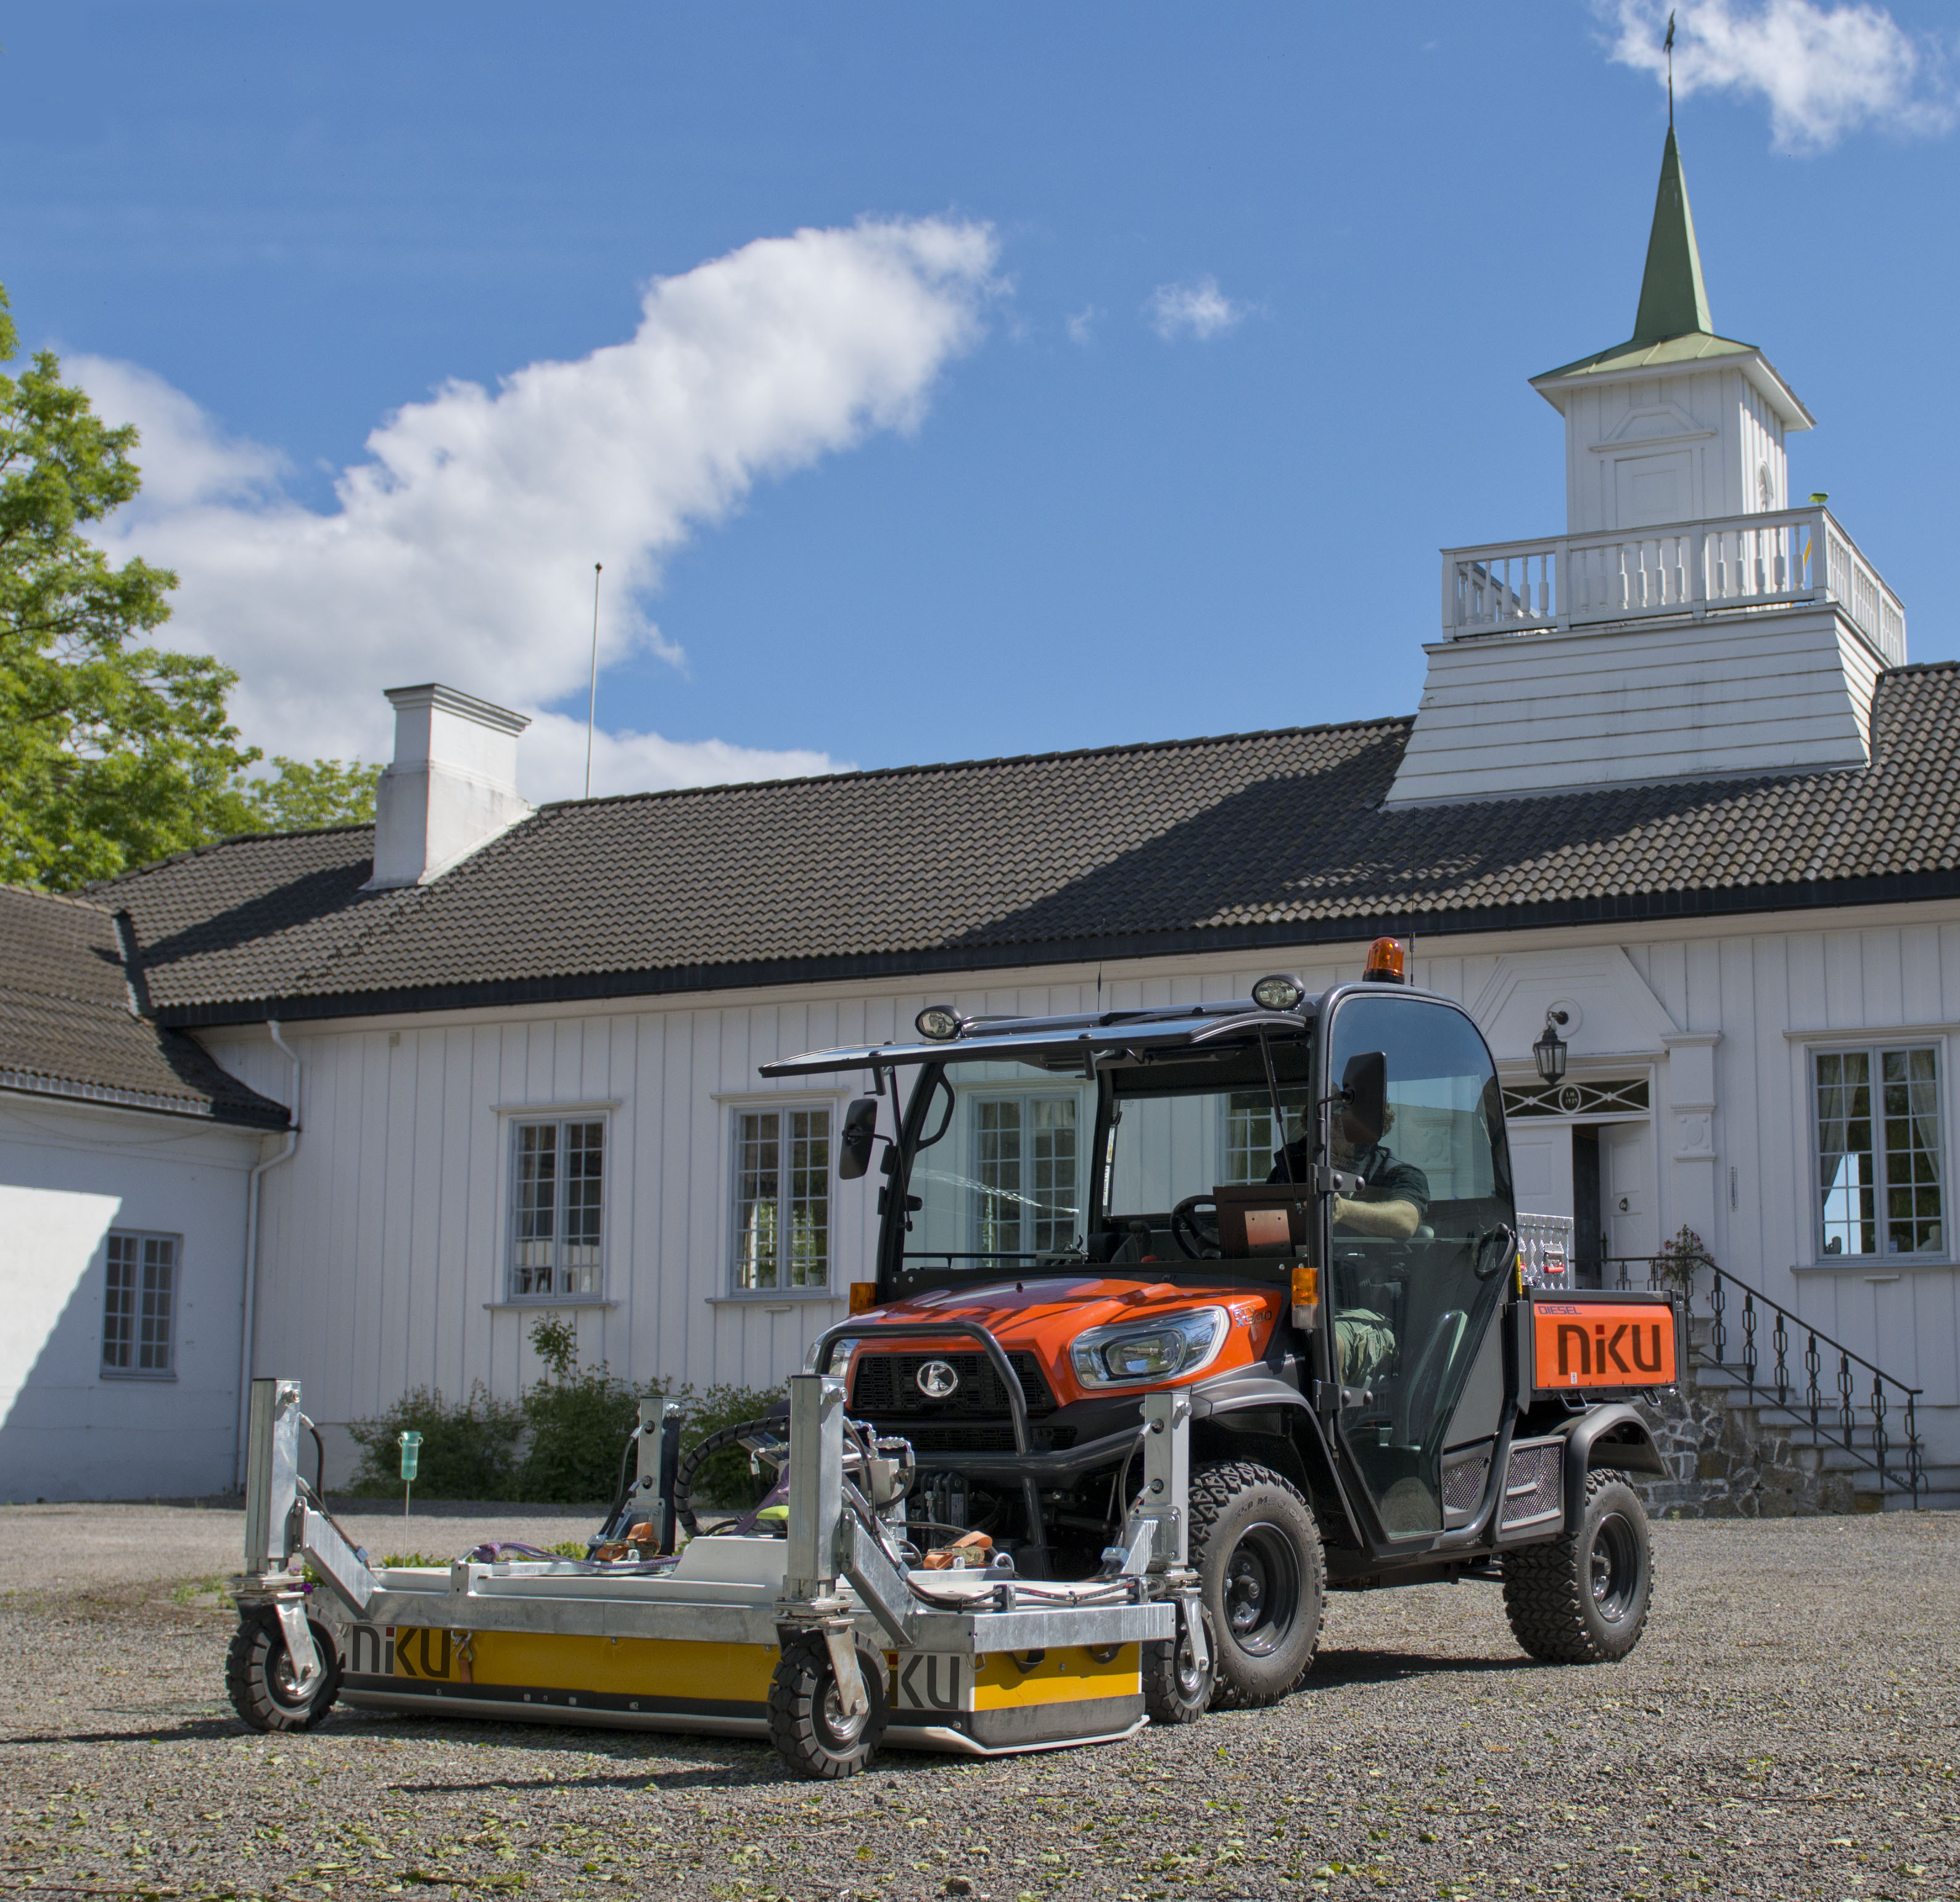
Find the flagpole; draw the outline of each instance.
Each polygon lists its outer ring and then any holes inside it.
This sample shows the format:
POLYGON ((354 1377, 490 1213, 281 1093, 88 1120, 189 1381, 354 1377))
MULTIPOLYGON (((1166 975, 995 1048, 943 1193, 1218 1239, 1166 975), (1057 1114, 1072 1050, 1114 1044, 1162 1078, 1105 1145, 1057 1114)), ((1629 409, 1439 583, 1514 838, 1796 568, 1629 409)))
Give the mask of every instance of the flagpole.
POLYGON ((595 561, 590 697, 589 700, 587 747, 585 772, 584 797, 590 800, 594 727, 596 719, 597 647, 598 628, 600 578, 603 565, 595 561))

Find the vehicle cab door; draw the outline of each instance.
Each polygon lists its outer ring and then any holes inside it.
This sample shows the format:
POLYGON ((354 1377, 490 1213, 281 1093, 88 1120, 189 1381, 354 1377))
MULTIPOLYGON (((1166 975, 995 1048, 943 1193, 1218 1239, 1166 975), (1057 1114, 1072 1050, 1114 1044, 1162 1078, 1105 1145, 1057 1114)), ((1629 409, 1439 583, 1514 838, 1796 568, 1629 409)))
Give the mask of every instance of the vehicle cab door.
POLYGON ((1469 1017, 1454 1005, 1383 988, 1379 993, 1351 992, 1336 1002, 1327 1034, 1328 1097, 1321 1114, 1319 1161, 1348 1182, 1320 1199, 1328 1274, 1328 1338, 1337 1435, 1386 1535, 1392 1540, 1433 1537, 1465 1516, 1444 1487, 1445 1452, 1495 1432, 1502 1364, 1498 1318, 1511 1288, 1516 1218, 1499 1085, 1487 1046, 1469 1017))

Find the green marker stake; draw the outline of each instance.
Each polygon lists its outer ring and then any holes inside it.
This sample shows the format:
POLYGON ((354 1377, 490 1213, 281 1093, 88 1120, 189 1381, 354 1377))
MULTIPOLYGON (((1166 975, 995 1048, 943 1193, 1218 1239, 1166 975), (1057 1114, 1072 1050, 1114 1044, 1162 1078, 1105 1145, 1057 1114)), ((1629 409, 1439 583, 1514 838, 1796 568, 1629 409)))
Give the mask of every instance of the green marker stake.
POLYGON ((418 1471, 419 1452, 423 1435, 414 1430, 403 1430, 399 1433, 401 1476, 404 1484, 404 1524, 409 1520, 410 1489, 418 1471))

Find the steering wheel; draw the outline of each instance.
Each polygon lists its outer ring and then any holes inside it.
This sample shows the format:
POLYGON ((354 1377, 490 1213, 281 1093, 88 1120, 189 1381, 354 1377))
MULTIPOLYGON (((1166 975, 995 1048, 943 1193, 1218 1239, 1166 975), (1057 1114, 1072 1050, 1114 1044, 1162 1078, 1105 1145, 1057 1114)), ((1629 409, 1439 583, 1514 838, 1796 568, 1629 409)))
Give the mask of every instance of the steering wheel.
POLYGON ((1218 1234, 1216 1197, 1202 1194, 1185 1197, 1170 1213, 1169 1224, 1172 1239, 1183 1255, 1195 1260, 1221 1259, 1222 1250, 1218 1234), (1208 1206, 1212 1210, 1208 1222, 1201 1222, 1197 1211, 1208 1206))

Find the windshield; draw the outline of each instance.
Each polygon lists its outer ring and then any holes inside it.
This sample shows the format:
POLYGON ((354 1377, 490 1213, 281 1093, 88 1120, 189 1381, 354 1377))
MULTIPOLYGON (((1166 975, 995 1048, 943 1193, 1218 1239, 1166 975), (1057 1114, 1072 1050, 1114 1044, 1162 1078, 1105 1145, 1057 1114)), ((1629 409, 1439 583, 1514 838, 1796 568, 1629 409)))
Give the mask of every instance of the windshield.
POLYGON ((1020 1269, 1048 1256, 1067 1255, 1079 1263, 1085 1227, 1089 1172, 1087 1162, 1096 1118, 1096 1089, 1080 1077, 1071 1080, 1035 1066, 1004 1062, 963 1065, 943 1073, 926 1110, 908 1187, 921 1205, 912 1213, 902 1252, 906 1267, 994 1273, 1020 1269))
POLYGON ((1182 1048, 1173 1060, 1116 1064, 1096 1083, 1039 1066, 1009 1061, 955 1065, 921 1080, 934 1099, 924 1107, 908 1187, 917 1201, 902 1238, 902 1267, 910 1283, 956 1282, 971 1277, 1080 1270, 1086 1262, 1150 1261, 1173 1267, 1194 1258, 1172 1236, 1170 1212, 1188 1197, 1211 1197, 1220 1185, 1265 1182, 1276 1172, 1282 1141, 1297 1139, 1309 1097, 1309 1041, 1301 1036, 1271 1046, 1286 1131, 1277 1135, 1265 1067, 1256 1045, 1200 1054, 1182 1048), (1099 1098, 1109 1099, 1097 1156, 1099 1098))

